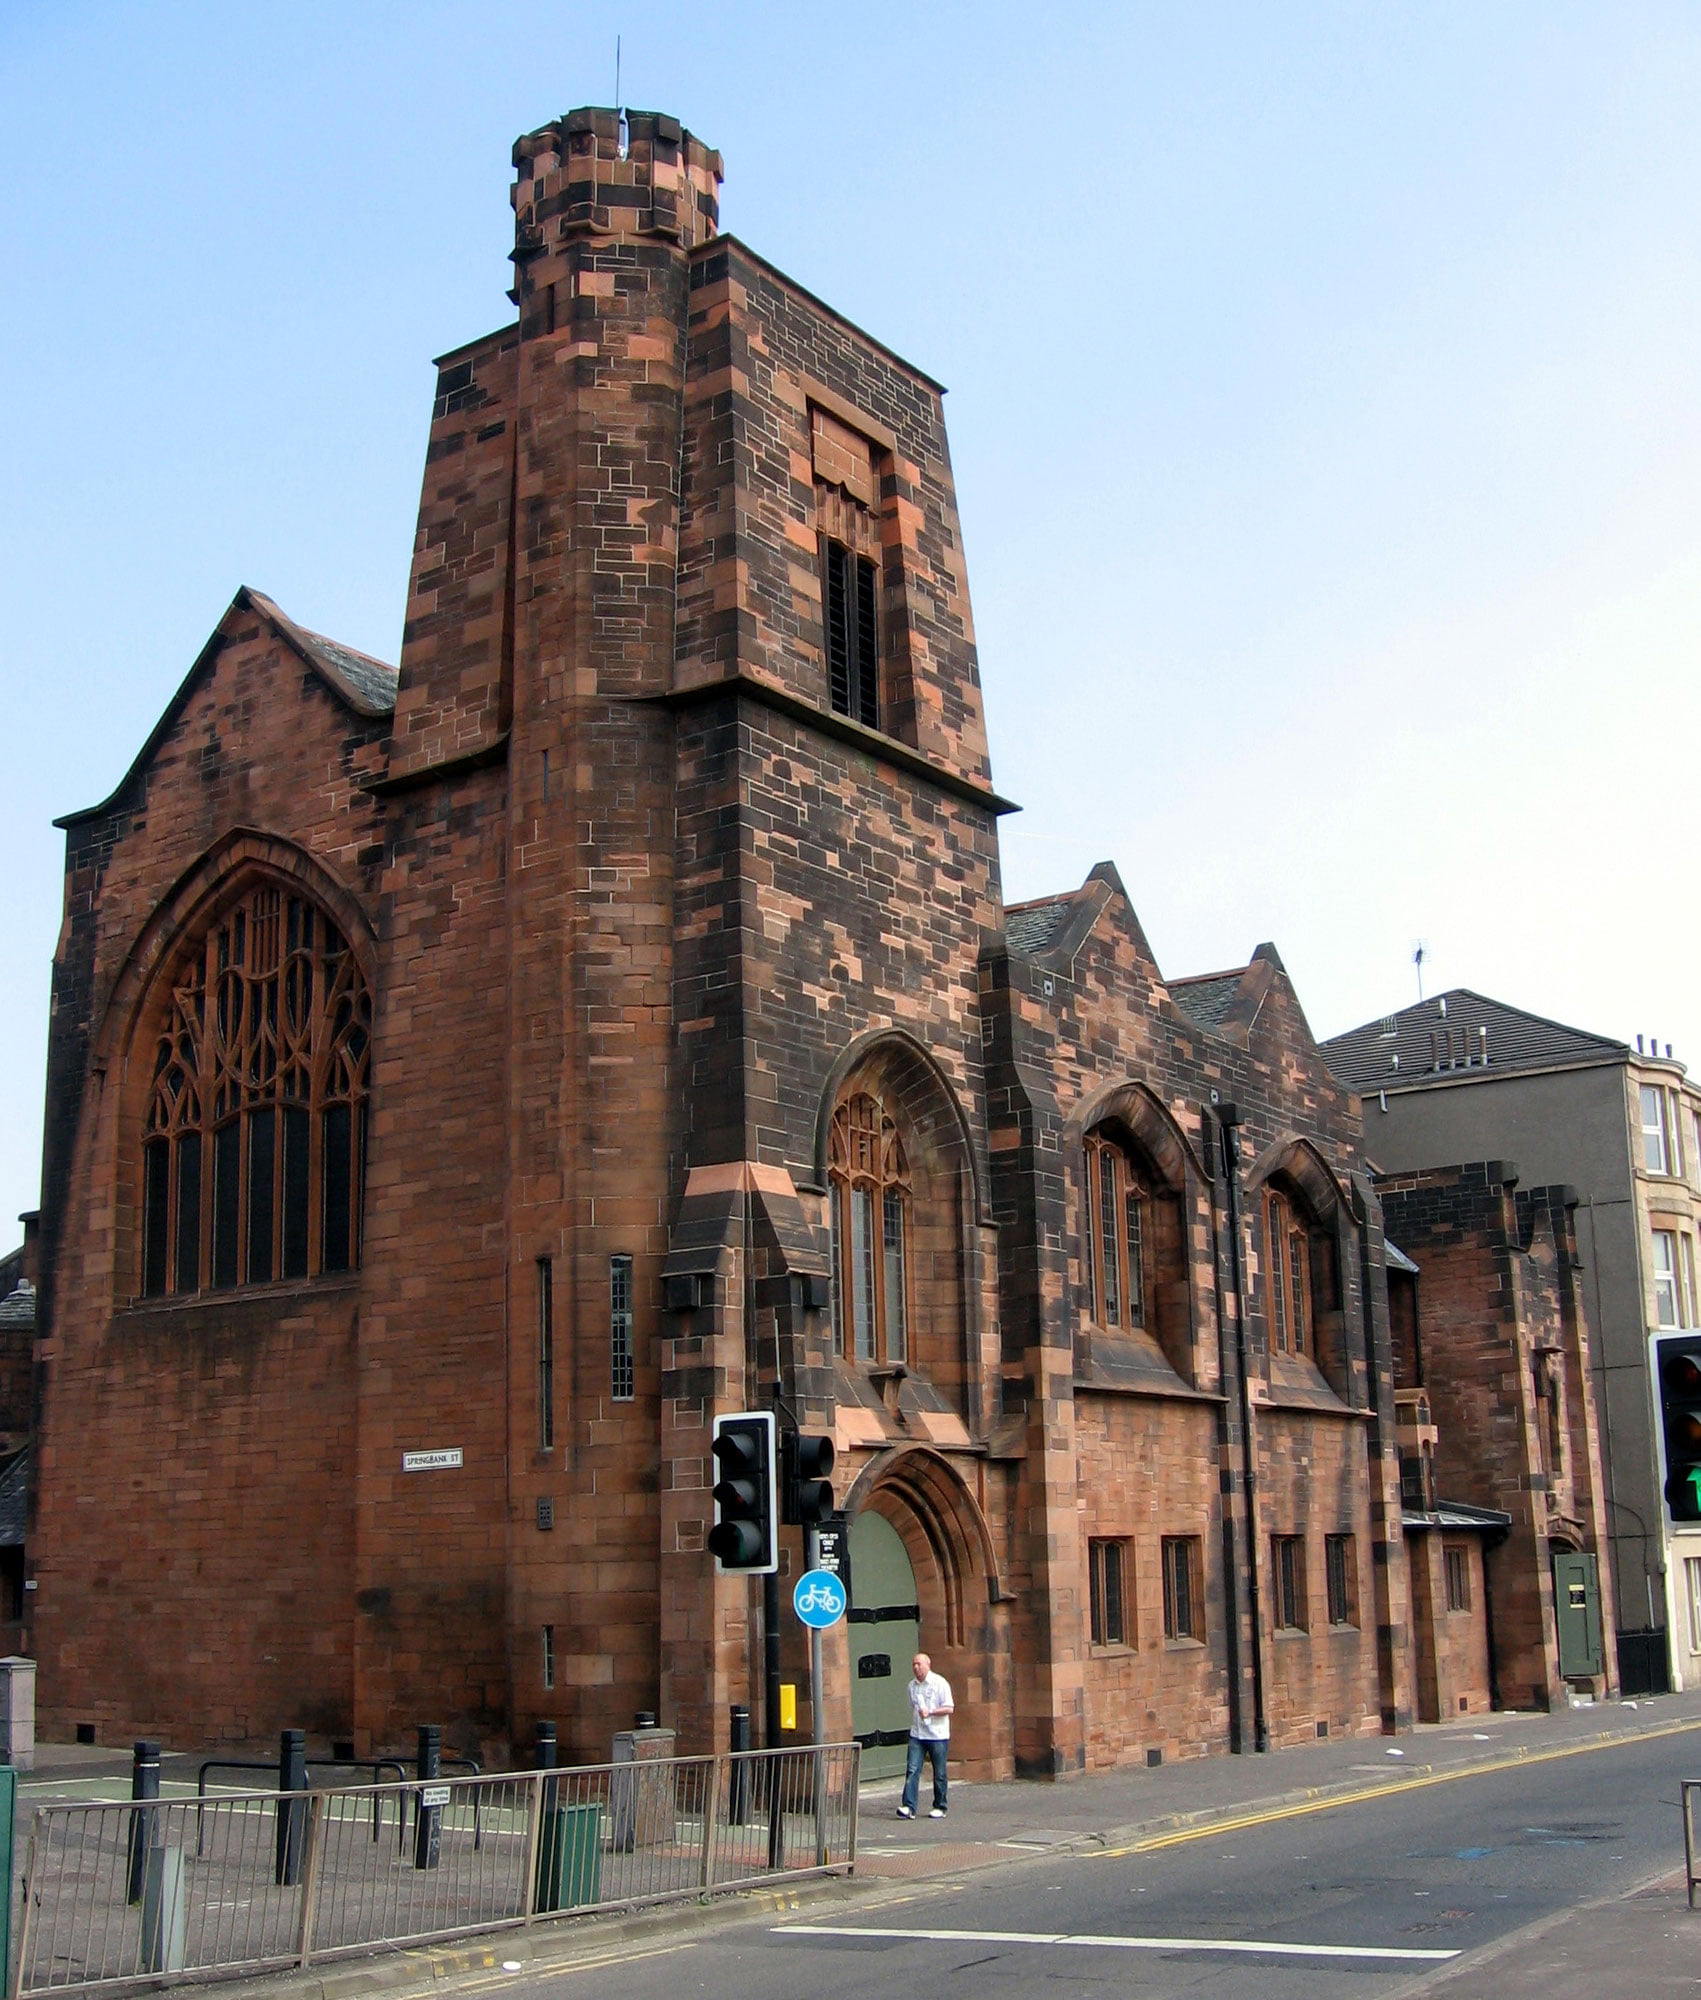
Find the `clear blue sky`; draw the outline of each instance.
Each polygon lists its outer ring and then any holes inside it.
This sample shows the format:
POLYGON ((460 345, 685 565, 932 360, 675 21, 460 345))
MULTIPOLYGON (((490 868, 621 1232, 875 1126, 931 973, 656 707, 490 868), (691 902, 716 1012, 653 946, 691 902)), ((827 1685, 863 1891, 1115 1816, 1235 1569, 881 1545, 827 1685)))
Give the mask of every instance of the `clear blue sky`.
POLYGON ((1701 612, 1701 13, 1693 4, 1398 4, 859 5, 623 5, 14 0, 0 12, 0 359, 8 383, 0 608, 10 759, 1 798, 7 975, 0 990, 0 1234, 37 1199, 43 1056, 63 846, 50 821, 111 791, 239 584, 256 585, 307 625, 394 660, 430 401, 429 357, 507 320, 509 142, 573 105, 614 101, 614 35, 622 35, 625 101, 674 113, 725 154, 724 225, 950 387, 948 406, 999 787, 1026 809, 1004 825, 1009 897, 1073 886, 1097 859, 1116 860, 1167 972, 1216 970, 1274 939, 1322 1036, 1416 998, 1411 947, 1427 941, 1429 989, 1461 983, 1604 1034, 1653 1033, 1701 1061, 1692 858, 1701 612))

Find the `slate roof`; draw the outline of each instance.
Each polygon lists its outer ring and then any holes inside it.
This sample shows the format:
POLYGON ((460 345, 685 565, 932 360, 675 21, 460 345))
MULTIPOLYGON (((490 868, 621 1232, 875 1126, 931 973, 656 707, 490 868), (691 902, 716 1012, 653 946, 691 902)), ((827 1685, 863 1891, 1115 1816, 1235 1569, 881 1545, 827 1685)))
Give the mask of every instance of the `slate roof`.
POLYGON ((1245 973, 1243 968, 1231 972, 1196 976, 1170 982, 1169 991, 1176 1004, 1195 1024, 1208 1029, 1219 1029, 1225 1025, 1243 986, 1245 973))
POLYGON ((1625 1043, 1587 1033, 1460 987, 1322 1042, 1322 1054, 1340 1084, 1357 1091, 1422 1087, 1455 1080, 1467 1072, 1517 1072, 1623 1060, 1630 1052, 1625 1043))
POLYGON ((36 1319, 36 1305, 34 1289, 27 1280, 20 1280, 15 1289, 0 1301, 0 1328, 19 1326, 33 1327, 36 1319))
POLYGON ((246 594, 292 639, 320 673, 359 710, 374 717, 394 711, 399 675, 395 667, 308 629, 288 617, 271 599, 250 588, 246 594))
POLYGON ((1384 1238, 1385 1264, 1387 1268, 1413 1275, 1420 1275, 1420 1266, 1390 1240, 1384 1238))
POLYGON ((1033 901, 1009 907, 1005 913, 1005 932, 1011 949, 1025 956, 1039 955, 1056 943, 1074 908, 1075 898, 1071 895, 1033 901))
POLYGON ((0 1469, 0 1547, 16 1547, 24 1544, 29 1485, 30 1450, 26 1447, 17 1452, 10 1462, 0 1469))
POLYGON ((1403 1510, 1403 1522, 1408 1527, 1430 1527, 1459 1530, 1502 1531, 1509 1529, 1513 1521, 1510 1513, 1460 1502, 1438 1499, 1433 1512, 1403 1510))

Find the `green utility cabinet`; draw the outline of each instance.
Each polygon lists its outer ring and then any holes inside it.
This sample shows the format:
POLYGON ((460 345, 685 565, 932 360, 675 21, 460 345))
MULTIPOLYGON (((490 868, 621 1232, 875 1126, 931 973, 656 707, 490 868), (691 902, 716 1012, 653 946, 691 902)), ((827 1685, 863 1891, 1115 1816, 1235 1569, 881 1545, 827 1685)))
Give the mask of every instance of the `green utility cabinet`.
POLYGON ((1554 1554, 1552 1563, 1560 1674, 1567 1679, 1593 1678, 1602 1672, 1604 1660, 1597 1558, 1593 1554, 1563 1552, 1554 1554))
POLYGON ((594 1904, 601 1900, 602 1850, 602 1807, 597 1801, 575 1805, 546 1806, 540 1831, 536 1909, 540 1913, 594 1904))

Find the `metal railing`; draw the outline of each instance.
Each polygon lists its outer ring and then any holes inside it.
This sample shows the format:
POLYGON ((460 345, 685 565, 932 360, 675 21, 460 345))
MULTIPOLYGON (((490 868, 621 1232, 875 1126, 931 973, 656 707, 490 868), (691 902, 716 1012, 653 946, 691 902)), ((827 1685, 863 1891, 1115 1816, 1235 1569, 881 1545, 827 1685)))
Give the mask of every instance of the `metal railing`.
POLYGON ((355 1787, 204 1795, 193 1799, 38 1806, 30 1816, 11 1995, 303 1966, 316 1959, 747 1887, 775 1877, 846 1871, 854 1865, 859 1748, 855 1743, 355 1787), (372 1835, 392 1800, 404 1833, 398 1846, 372 1835))
POLYGON ((1695 1907, 1695 1894, 1701 1875, 1698 1871, 1698 1859, 1701 1855, 1701 1840, 1698 1836, 1696 1821, 1696 1800, 1701 1791, 1701 1779, 1681 1779, 1680 1784, 1680 1799, 1684 1838, 1687 1903, 1692 1911, 1695 1907))

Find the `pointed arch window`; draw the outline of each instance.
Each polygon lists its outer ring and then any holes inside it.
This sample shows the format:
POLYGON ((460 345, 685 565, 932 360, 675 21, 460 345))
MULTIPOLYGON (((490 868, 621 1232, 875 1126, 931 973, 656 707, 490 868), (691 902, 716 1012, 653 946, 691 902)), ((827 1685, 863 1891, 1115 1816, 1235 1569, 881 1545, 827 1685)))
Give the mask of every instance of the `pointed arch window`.
POLYGON ((898 1128, 874 1096, 859 1091, 838 1107, 831 1121, 829 1155, 834 1334, 839 1350, 855 1359, 878 1363, 905 1363, 908 1358, 908 1249, 911 1184, 898 1128))
POLYGON ((1267 1309, 1272 1347, 1277 1351, 1310 1357, 1313 1353, 1313 1283, 1311 1236, 1292 1202, 1282 1192, 1273 1189, 1265 1194, 1263 1205, 1267 1274, 1267 1309))
POLYGON ((1091 1316, 1102 1327, 1148 1330, 1150 1228, 1148 1222, 1149 1192, 1126 1152, 1110 1137, 1098 1132, 1087 1139, 1087 1238, 1091 1316))
POLYGON ((371 1021, 371 996, 347 941, 315 903, 279 885, 257 883, 225 911, 177 963, 156 1048, 143 1142, 142 1295, 155 1297, 345 1272, 359 1264, 371 1021))

